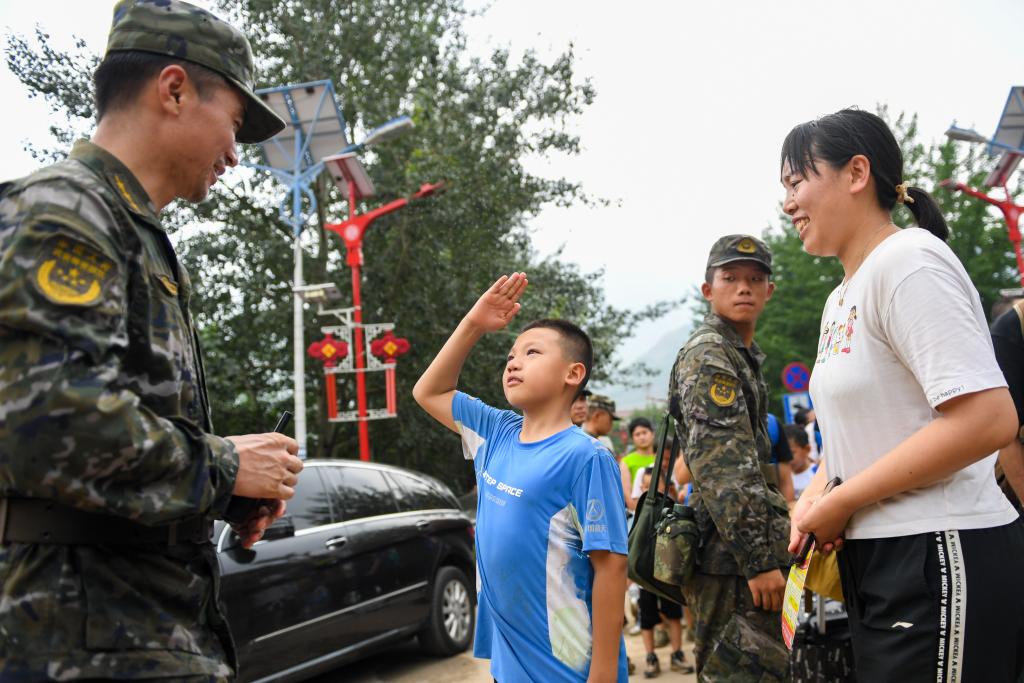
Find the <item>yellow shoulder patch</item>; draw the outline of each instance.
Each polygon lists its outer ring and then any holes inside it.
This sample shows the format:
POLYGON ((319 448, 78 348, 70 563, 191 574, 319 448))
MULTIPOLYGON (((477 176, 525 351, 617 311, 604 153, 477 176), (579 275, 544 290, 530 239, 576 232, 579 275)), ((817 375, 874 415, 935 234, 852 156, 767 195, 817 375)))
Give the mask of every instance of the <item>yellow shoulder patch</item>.
POLYGON ((178 284, 168 276, 163 274, 157 274, 156 278, 164 290, 171 296, 177 296, 178 292, 178 284))
POLYGON ((752 240, 748 238, 744 238, 744 239, 740 241, 736 248, 740 253, 751 254, 756 252, 756 246, 752 240))
POLYGON ((736 378, 725 374, 713 374, 709 394, 712 401, 717 405, 721 407, 728 407, 734 404, 737 399, 737 390, 739 382, 736 378))
POLYGON ((62 236, 47 242, 32 276, 33 283, 48 300, 59 305, 78 306, 89 306, 99 302, 114 273, 114 262, 90 245, 62 236))

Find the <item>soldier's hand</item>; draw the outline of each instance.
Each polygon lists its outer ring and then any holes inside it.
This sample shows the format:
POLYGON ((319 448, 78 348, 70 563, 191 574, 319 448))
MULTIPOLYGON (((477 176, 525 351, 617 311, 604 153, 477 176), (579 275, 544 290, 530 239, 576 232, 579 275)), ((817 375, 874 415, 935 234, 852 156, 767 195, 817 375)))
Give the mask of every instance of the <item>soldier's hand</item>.
POLYGON ((485 332, 491 332, 504 329, 520 310, 519 299, 523 293, 528 283, 525 273, 514 273, 510 276, 501 276, 478 300, 466 316, 466 320, 475 327, 485 332))
POLYGON ((242 524, 232 525, 232 529, 239 536, 242 547, 248 549, 261 539, 266 529, 278 519, 284 515, 286 510, 286 503, 282 500, 275 501, 264 501, 259 507, 256 514, 252 516, 242 524))
POLYGON ((280 433, 266 433, 226 437, 235 444, 239 454, 239 467, 233 494, 251 498, 270 498, 282 500, 290 499, 293 495, 299 472, 303 469, 303 463, 296 455, 299 446, 295 440, 280 433))
POLYGON ((780 611, 782 607, 786 584, 786 580, 779 568, 758 575, 754 578, 748 581, 748 586, 752 594, 754 606, 768 611, 780 611))

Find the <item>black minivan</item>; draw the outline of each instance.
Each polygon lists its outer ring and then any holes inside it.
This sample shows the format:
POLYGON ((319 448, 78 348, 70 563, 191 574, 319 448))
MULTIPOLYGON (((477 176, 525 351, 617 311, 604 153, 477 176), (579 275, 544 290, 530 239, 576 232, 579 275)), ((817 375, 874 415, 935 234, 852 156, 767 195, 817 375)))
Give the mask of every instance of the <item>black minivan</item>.
POLYGON ((472 641, 475 622, 475 589, 469 577, 475 577, 473 526, 448 488, 428 476, 393 466, 349 460, 308 460, 284 516, 268 529, 263 539, 247 551, 239 545, 237 536, 221 521, 214 530, 222 576, 221 592, 240 659, 239 681, 300 680, 363 656, 383 646, 416 635, 425 651, 442 656, 464 651, 472 641))

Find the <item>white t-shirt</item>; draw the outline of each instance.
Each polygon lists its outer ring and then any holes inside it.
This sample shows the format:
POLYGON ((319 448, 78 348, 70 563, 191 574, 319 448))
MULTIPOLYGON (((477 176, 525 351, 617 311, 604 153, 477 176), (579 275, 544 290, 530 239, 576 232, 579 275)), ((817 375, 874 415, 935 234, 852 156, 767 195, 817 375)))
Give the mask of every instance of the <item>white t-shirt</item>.
MULTIPOLYGON (((842 285, 832 292, 823 311, 822 328, 810 389, 821 432, 828 476, 849 480, 938 416, 935 407, 953 397, 1007 385, 997 364, 978 293, 957 257, 945 243, 921 228, 907 228, 887 238, 870 253, 843 293, 843 305, 839 301, 842 285)), ((844 535, 851 539, 893 537, 936 531, 995 527, 1012 522, 1017 515, 994 482, 994 454, 933 485, 901 494, 858 511, 851 519, 844 535)))
MULTIPOLYGON (((633 483, 631 494, 632 500, 638 500, 643 492, 643 480, 646 469, 646 467, 641 467, 636 473, 633 483)), ((670 479, 672 485, 674 485, 678 488, 678 483, 673 475, 670 479)))
POLYGON ((807 467, 803 472, 792 474, 793 480, 794 498, 798 499, 801 493, 810 485, 815 473, 811 467, 807 467))

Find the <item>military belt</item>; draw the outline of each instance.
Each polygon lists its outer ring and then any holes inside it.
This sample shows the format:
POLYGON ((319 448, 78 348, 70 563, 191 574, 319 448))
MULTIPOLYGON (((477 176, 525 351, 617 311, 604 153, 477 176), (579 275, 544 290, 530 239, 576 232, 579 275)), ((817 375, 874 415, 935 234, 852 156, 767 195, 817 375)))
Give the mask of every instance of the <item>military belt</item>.
POLYGON ((23 498, 0 498, 0 544, 11 543, 74 545, 126 545, 149 544, 171 545, 209 542, 212 523, 201 517, 195 517, 179 522, 157 526, 148 526, 128 519, 105 514, 84 511, 50 500, 23 498))
POLYGON ((779 486, 779 480, 777 466, 774 464, 761 464, 761 470, 767 484, 769 485, 779 486))

